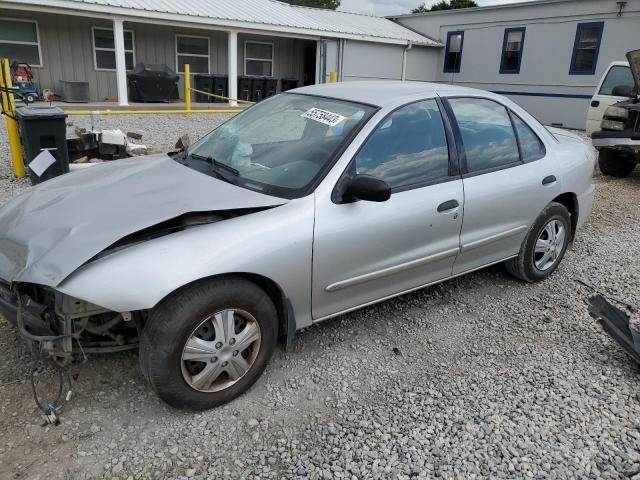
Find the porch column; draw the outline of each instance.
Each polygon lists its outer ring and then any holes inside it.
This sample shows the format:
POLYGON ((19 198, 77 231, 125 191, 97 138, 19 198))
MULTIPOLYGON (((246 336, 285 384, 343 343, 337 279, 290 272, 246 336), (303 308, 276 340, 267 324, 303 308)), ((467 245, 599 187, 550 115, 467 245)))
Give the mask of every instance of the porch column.
POLYGON ((120 106, 127 106, 128 104, 127 81, 125 51, 123 25, 123 20, 118 18, 114 18, 113 23, 113 27, 115 47, 116 71, 118 100, 120 106))
MULTIPOLYGON (((228 31, 228 85, 229 97, 234 99, 238 98, 237 79, 237 67, 238 63, 237 44, 238 40, 237 35, 237 31, 228 31)), ((234 100, 230 100, 229 105, 233 107, 237 106, 239 104, 234 100)))

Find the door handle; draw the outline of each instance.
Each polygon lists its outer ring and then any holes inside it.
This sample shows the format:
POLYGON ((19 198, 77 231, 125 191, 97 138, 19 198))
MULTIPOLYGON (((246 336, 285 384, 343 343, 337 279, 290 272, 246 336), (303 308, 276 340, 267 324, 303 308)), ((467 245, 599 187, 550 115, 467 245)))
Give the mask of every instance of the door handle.
POLYGON ((553 175, 549 175, 542 180, 542 184, 543 186, 552 184, 556 182, 557 180, 555 176, 553 175))
POLYGON ((597 100, 593 100, 590 105, 591 105, 591 107, 597 108, 599 106, 600 102, 597 100))
POLYGON ((442 203, 437 207, 437 211, 440 213, 444 213, 450 211, 459 207, 459 204, 457 200, 453 199, 442 203))

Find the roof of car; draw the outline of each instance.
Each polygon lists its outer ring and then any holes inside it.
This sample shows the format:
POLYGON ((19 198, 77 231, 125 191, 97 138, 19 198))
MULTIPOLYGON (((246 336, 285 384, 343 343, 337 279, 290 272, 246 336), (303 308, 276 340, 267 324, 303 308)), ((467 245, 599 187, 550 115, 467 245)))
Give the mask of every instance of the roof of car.
POLYGON ((292 91, 297 93, 323 96, 373 105, 381 107, 397 103, 404 98, 422 95, 426 97, 446 94, 467 93, 481 93, 475 89, 440 83, 389 81, 355 81, 351 82, 328 83, 309 86, 296 89, 292 91))

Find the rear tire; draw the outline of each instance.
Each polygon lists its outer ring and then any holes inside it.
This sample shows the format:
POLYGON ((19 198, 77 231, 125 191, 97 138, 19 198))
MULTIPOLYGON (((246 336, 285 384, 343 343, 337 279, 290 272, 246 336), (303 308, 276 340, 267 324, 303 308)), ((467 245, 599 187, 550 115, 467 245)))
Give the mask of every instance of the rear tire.
POLYGON ((631 156, 625 155, 612 149, 604 149, 599 152, 599 167, 601 172, 605 175, 621 178, 627 177, 635 169, 636 163, 631 156))
POLYGON ((540 214, 527 234, 521 246, 518 256, 505 262, 507 270, 513 276, 527 282, 535 282, 544 280, 552 274, 560 263, 567 249, 571 235, 571 221, 569 211, 561 204, 552 201, 540 214), (558 232, 562 232, 562 237, 560 241, 558 232), (551 232, 555 232, 554 240, 551 232), (544 259, 548 253, 548 259, 544 259))
POLYGON ((139 358, 141 370, 148 382, 161 399, 175 408, 193 410, 203 410, 215 407, 230 401, 249 389, 262 374, 276 346, 278 322, 277 312, 269 296, 255 284, 243 278, 231 277, 200 281, 175 292, 161 302, 153 309, 141 335, 139 358), (238 353, 233 348, 243 342, 242 335, 251 323, 256 338, 238 353), (207 369, 212 369, 212 375, 200 384, 196 377, 207 369), (239 370, 234 371, 238 361, 243 365, 239 370), (201 345, 206 347, 203 354, 198 349, 201 345))

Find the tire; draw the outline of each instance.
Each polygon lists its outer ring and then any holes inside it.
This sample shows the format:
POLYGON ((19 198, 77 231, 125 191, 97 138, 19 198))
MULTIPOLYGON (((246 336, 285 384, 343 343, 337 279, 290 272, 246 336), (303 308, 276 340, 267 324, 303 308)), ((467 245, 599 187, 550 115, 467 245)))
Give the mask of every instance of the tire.
POLYGON ((567 249, 571 235, 571 222, 570 215, 565 206, 552 201, 540 214, 527 234, 521 246, 518 256, 505 262, 508 272, 515 277, 527 282, 535 282, 544 280, 552 274, 560 263, 567 249), (552 227, 560 224, 564 230, 564 233, 561 244, 558 244, 548 262, 541 266, 539 262, 543 260, 545 252, 536 252, 536 245, 540 239, 542 244, 548 238, 545 230, 548 226, 552 227), (554 262, 549 263, 552 257, 554 262))
POLYGON ((240 277, 231 277, 200 281, 175 292, 158 304, 152 311, 144 327, 140 340, 139 360, 142 373, 152 388, 164 402, 178 409, 204 410, 227 403, 249 389, 261 375, 272 355, 277 342, 278 318, 276 308, 268 295, 254 283, 240 277), (227 315, 230 310, 234 332, 230 337, 238 334, 238 345, 244 341, 241 336, 252 324, 252 335, 258 327, 259 340, 255 341, 245 350, 231 352, 236 339, 227 337, 228 328, 224 326, 224 335, 219 335, 219 327, 226 324, 227 315), (211 385, 203 380, 206 367, 217 380, 211 385), (250 367, 240 376, 234 365, 243 361, 250 367), (195 350, 186 348, 187 341, 198 342, 195 350), (198 360, 185 360, 183 356, 198 356, 198 360), (206 353, 198 349, 206 341, 207 348, 206 353), (241 333, 234 333, 242 327, 241 333), (206 355, 212 355, 201 360, 206 355))
POLYGON ((604 149, 599 152, 599 167, 602 173, 605 175, 621 178, 628 177, 635 168, 636 164, 632 157, 623 154, 611 149, 604 149))
POLYGON ((37 99, 37 97, 33 94, 28 94, 25 96, 27 103, 34 103, 37 99))

